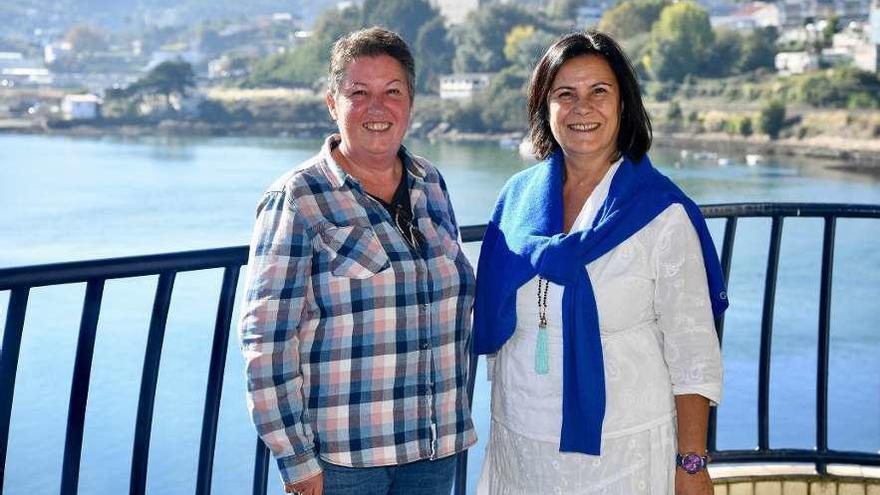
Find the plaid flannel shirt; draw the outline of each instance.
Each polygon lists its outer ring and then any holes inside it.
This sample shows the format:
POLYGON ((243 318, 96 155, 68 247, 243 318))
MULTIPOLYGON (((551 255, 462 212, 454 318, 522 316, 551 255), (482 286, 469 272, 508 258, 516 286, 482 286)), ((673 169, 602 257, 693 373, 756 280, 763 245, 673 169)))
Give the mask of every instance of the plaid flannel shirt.
POLYGON ((239 328, 246 369, 248 406, 259 434, 273 453, 285 482, 299 481, 321 472, 317 456, 333 464, 354 467, 384 466, 449 456, 467 448, 476 442, 466 390, 474 284, 474 273, 458 242, 458 231, 444 181, 434 166, 401 148, 415 222, 423 238, 421 256, 414 253, 397 229, 389 212, 336 164, 329 152, 340 140, 336 134, 328 138, 319 154, 276 181, 262 197, 252 240, 239 328))

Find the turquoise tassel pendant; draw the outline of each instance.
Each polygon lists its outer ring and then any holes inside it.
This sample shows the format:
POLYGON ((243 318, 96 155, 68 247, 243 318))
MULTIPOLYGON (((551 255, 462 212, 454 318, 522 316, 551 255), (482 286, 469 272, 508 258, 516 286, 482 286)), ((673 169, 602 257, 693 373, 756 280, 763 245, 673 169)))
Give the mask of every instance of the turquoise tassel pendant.
POLYGON ((535 372, 540 375, 544 375, 549 373, 549 346, 546 325, 540 325, 538 330, 535 354, 535 372))

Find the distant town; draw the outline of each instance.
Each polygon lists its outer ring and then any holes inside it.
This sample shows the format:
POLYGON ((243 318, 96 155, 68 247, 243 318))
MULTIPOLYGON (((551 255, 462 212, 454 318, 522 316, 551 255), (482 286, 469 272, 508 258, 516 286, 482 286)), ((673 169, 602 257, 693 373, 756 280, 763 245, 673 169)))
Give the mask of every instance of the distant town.
POLYGON ((39 0, 31 0, 22 7, 0 7, 0 13, 13 20, 0 30, 0 132, 151 133, 317 135, 333 129, 322 100, 330 44, 345 32, 375 23, 399 31, 416 55, 418 92, 411 134, 431 138, 462 139, 475 136, 517 139, 525 133, 524 93, 531 68, 544 48, 562 32, 593 27, 610 32, 622 42, 638 70, 657 132, 665 136, 717 142, 719 136, 731 142, 762 145, 772 141, 826 150, 831 155, 880 152, 880 0, 779 0, 775 2, 636 0, 622 1, 600 0, 371 0, 340 2, 314 2, 307 13, 297 1, 255 1, 253 14, 234 10, 224 1, 202 13, 194 0, 172 7, 133 11, 127 17, 101 11, 101 0, 89 0, 93 13, 66 0, 42 7, 39 0))

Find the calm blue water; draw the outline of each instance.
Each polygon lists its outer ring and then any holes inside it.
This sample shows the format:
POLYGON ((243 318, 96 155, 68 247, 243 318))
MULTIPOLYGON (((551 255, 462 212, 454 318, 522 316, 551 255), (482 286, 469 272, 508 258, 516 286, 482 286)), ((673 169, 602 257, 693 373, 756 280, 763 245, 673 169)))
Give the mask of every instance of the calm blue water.
MULTIPOLYGON (((248 242, 256 203, 263 189, 275 178, 316 151, 321 142, 277 139, 76 139, 59 137, 0 135, 0 267, 238 245, 248 242)), ((13 409, 4 494, 58 493, 72 367, 84 285, 33 290, 30 296, 13 409)), ((830 439, 831 448, 878 452, 880 445, 880 317, 876 312, 880 289, 880 223, 854 219, 838 224, 832 319, 830 439)), ((127 492, 141 368, 156 278, 108 281, 102 306, 86 421, 80 494, 127 492)), ((150 456, 148 492, 152 494, 191 493, 194 489, 206 373, 221 272, 207 271, 177 277, 162 357, 150 456)), ((775 317, 771 390, 771 444, 776 447, 810 447, 814 445, 816 337, 822 223, 817 220, 786 220, 775 317)), ((753 448, 756 444, 757 357, 769 221, 740 221, 729 285, 732 306, 726 317, 724 352, 726 374, 724 402, 719 410, 719 448, 753 448)), ((713 160, 677 163, 678 153, 657 151, 653 161, 700 203, 752 201, 800 201, 880 203, 880 181, 782 161, 747 168, 737 156, 724 168, 713 160)), ((412 142, 410 148, 434 161, 446 175, 460 224, 483 223, 503 182, 526 165, 513 152, 490 145, 459 145, 412 142)), ((254 436, 243 401, 242 362, 233 337, 229 345, 212 492, 237 495, 250 489, 254 436)), ((486 438, 488 423, 488 389, 480 372, 474 406, 479 433, 486 438)), ((478 474, 483 443, 471 450, 470 487, 478 474)), ((4 321, 8 294, 0 292, 0 322, 4 321)), ((270 493, 281 493, 274 469, 270 476, 270 493)), ((711 225, 720 240, 721 224, 711 225)))

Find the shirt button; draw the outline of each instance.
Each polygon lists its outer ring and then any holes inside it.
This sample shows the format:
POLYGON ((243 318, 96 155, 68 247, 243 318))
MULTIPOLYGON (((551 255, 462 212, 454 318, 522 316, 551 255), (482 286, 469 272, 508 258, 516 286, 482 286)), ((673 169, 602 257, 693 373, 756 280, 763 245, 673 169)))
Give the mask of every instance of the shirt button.
POLYGON ((428 349, 429 345, 429 342, 427 341, 421 341, 420 346, 420 348, 424 350, 428 349))

